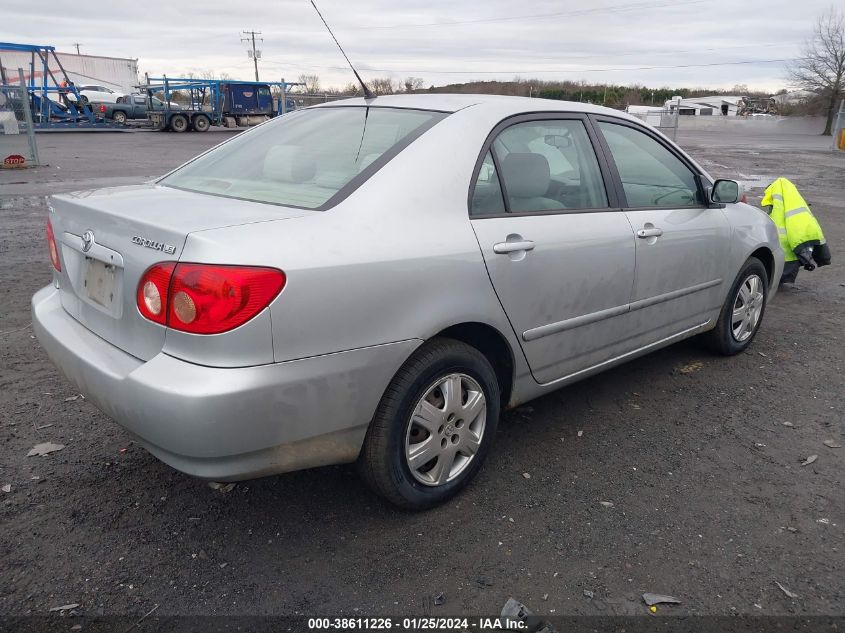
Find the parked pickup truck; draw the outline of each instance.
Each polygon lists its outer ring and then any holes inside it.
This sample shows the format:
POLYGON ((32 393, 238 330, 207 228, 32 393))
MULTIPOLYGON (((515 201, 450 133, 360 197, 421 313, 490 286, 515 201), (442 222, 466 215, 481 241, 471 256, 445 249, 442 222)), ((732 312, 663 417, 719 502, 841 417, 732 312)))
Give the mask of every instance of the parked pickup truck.
MULTIPOLYGON (((108 103, 99 105, 99 112, 108 119, 112 119, 117 123, 124 123, 130 119, 147 119, 149 110, 157 111, 165 109, 165 103, 156 97, 150 97, 151 103, 145 95, 127 95, 122 97, 119 103, 112 104, 108 103)), ((179 105, 171 102, 170 107, 171 111, 180 109, 179 105)))

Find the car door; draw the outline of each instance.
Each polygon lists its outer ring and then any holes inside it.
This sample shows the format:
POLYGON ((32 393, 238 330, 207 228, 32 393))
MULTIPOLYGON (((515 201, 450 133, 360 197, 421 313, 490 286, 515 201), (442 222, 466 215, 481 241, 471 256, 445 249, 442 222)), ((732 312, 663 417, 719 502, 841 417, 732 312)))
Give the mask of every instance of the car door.
POLYGON ((482 151, 470 195, 470 216, 493 286, 521 344, 534 378, 541 383, 553 382, 613 358, 625 347, 627 310, 634 278, 635 240, 631 226, 617 203, 614 189, 606 187, 607 169, 600 154, 595 151, 596 136, 585 116, 530 115, 507 120, 494 129, 482 151))
MULTIPOLYGON (((147 114, 147 110, 149 106, 147 98, 144 96, 136 95, 131 97, 133 104, 133 118, 146 118, 147 114)), ((153 109, 158 109, 154 101, 153 102, 153 109)))
POLYGON ((636 123, 605 117, 595 117, 611 169, 615 171, 619 188, 618 195, 636 235, 636 274, 631 306, 631 324, 636 333, 655 341, 703 324, 720 308, 725 294, 725 285, 731 283, 725 270, 729 257, 731 227, 722 209, 708 206, 700 175, 684 155, 655 133, 636 123))

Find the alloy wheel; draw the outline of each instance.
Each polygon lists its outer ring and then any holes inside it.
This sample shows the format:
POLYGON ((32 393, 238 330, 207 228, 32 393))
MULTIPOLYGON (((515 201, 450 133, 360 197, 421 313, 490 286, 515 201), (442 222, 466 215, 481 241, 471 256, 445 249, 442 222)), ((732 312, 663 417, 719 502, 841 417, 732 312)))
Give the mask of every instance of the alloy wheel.
POLYGON ((765 298, 763 281, 758 275, 752 274, 745 279, 741 285, 734 301, 731 322, 732 335, 737 342, 743 342, 752 336, 759 322, 762 312, 765 298))
POLYGON ((478 382, 466 374, 455 373, 441 377, 426 389, 416 405, 406 432, 405 447, 405 458, 411 473, 418 482, 427 486, 440 486, 454 480, 462 474, 475 457, 481 445, 486 423, 487 405, 484 393, 478 382))

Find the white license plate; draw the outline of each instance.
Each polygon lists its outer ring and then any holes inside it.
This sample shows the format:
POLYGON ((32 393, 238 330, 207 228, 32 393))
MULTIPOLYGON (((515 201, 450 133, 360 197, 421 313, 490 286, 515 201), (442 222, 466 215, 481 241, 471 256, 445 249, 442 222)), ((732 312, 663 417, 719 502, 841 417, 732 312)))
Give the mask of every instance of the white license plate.
POLYGON ((115 268, 95 259, 87 258, 86 263, 86 270, 84 282, 85 290, 89 299, 106 308, 111 309, 114 303, 114 286, 115 268))

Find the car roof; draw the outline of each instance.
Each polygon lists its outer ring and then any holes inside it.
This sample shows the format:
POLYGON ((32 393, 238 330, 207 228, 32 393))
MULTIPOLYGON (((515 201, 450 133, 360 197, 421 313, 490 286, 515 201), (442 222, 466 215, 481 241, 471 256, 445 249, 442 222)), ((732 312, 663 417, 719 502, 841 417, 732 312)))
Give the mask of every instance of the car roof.
POLYGON ((634 118, 621 111, 587 103, 546 99, 499 95, 475 94, 427 93, 429 94, 413 94, 383 95, 370 100, 358 97, 319 104, 314 107, 351 106, 362 106, 404 108, 434 110, 446 112, 455 112, 471 106, 494 106, 498 111, 509 110, 514 114, 529 112, 542 112, 557 111, 605 114, 627 118, 634 118))

